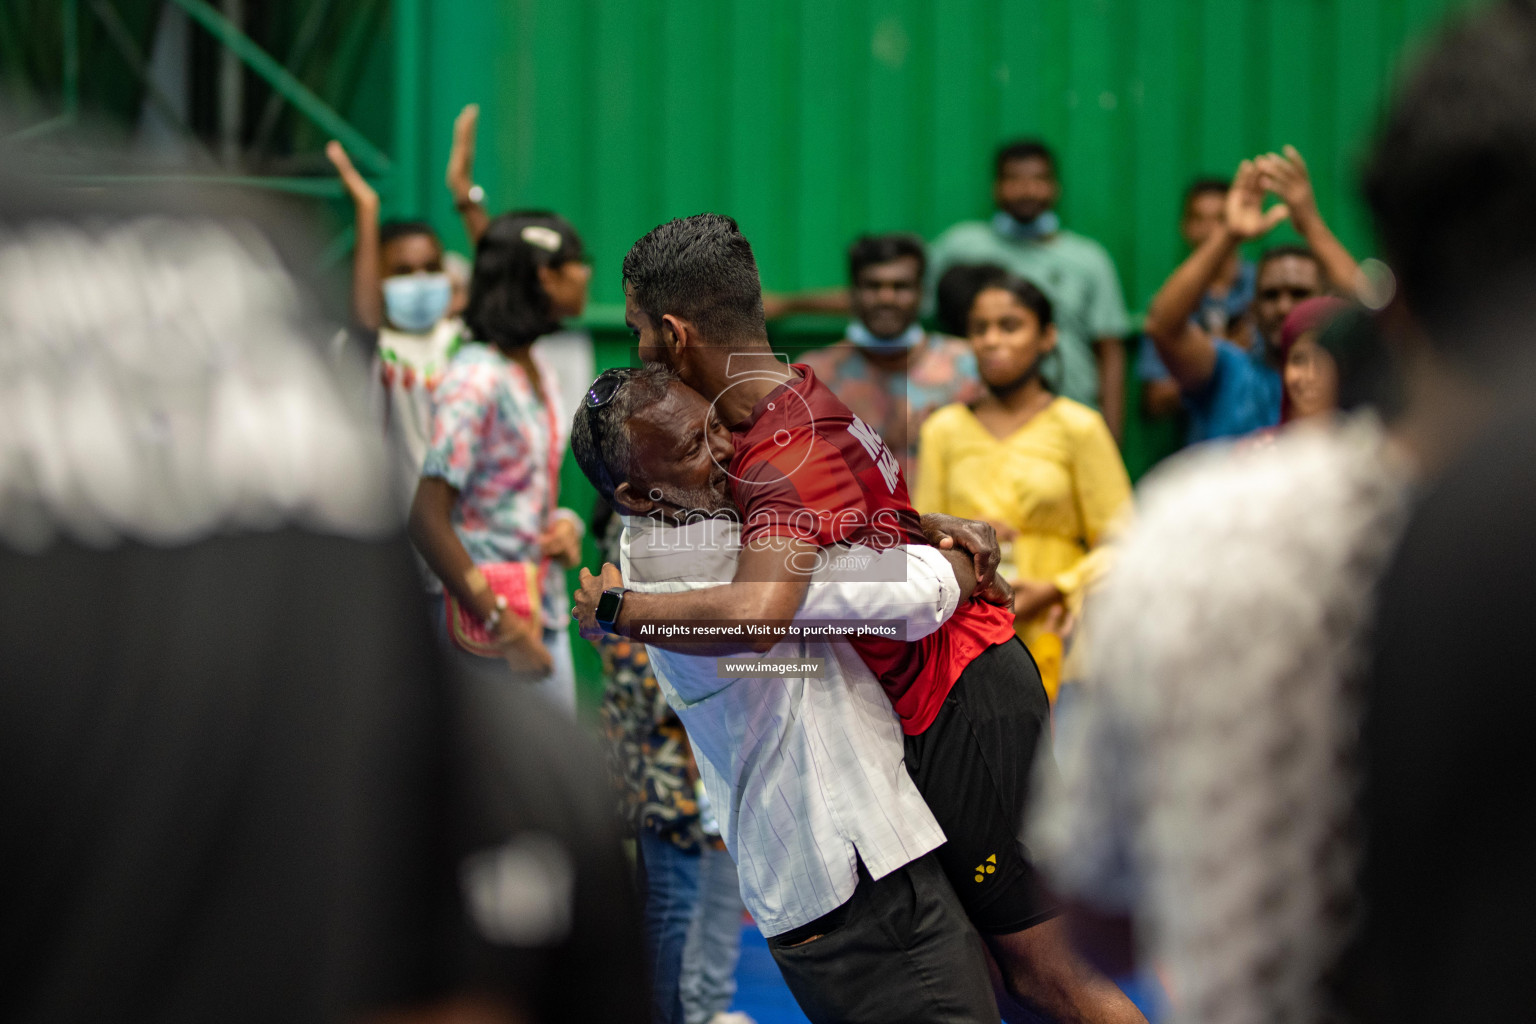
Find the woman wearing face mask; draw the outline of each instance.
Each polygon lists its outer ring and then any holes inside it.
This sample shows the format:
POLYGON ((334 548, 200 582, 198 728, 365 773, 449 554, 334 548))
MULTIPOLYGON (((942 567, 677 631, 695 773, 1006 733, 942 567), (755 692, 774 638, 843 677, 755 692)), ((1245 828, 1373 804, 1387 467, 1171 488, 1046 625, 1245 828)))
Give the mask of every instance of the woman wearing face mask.
POLYGON ((558 473, 568 438, 569 417, 561 408, 551 365, 531 349, 533 341, 584 309, 590 275, 579 236, 565 219, 545 212, 508 213, 491 221, 479 242, 464 319, 468 333, 435 391, 433 431, 409 518, 412 539, 446 591, 435 618, 466 667, 530 683, 562 707, 574 711, 574 687, 562 569, 579 561, 580 517, 557 506, 558 473))
POLYGON ((1319 337, 1330 322, 1350 306, 1345 300, 1328 295, 1305 300, 1294 307, 1286 317, 1281 328, 1281 355, 1283 384, 1281 425, 1296 421, 1329 417, 1339 411, 1339 371, 1333 356, 1319 344, 1319 337))
POLYGON ((1041 364, 1056 347, 1056 334, 1050 302, 1035 285, 1017 276, 1002 274, 983 284, 969 307, 968 332, 987 395, 970 405, 953 404, 936 412, 923 424, 916 505, 920 512, 943 512, 992 522, 1004 544, 1005 571, 1015 587, 1016 630, 1038 660, 1048 693, 1054 700, 1060 681, 1060 627, 1080 610, 1084 589, 1101 570, 1106 552, 1101 546, 1111 525, 1129 506, 1130 483, 1114 441, 1102 416, 1096 410, 1050 392, 1040 375, 1041 364))

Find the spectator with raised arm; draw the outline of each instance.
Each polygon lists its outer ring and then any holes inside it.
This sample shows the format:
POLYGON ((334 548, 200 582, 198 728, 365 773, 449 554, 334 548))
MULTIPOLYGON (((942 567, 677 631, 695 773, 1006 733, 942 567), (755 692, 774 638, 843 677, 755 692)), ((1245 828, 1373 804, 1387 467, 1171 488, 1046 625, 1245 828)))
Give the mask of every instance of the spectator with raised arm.
POLYGON ((353 259, 352 302, 356 322, 376 339, 376 370, 382 391, 386 426, 398 441, 397 475, 403 484, 402 507, 408 507, 430 437, 432 414, 432 392, 459 343, 463 323, 449 313, 453 287, 445 268, 443 245, 433 227, 422 220, 380 222, 379 194, 355 167, 339 142, 332 140, 325 149, 355 207, 355 239, 353 259))
POLYGON ((1148 308, 1145 329, 1182 396, 1189 415, 1188 443, 1247 434, 1279 423, 1282 391, 1278 352, 1281 324, 1295 304, 1334 288, 1353 289, 1359 269, 1318 213, 1304 162, 1292 146, 1282 155, 1270 154, 1242 162, 1229 190, 1223 219, 1165 283, 1148 308), (1274 246, 1260 257, 1256 276, 1252 339, 1247 345, 1209 332, 1190 317, 1240 245, 1266 234, 1289 216, 1310 247, 1274 246), (1263 208, 1267 188, 1287 201, 1263 208))
MULTIPOLYGON (((1256 266, 1244 258, 1238 249, 1234 249, 1202 296, 1193 316, 1197 323, 1213 336, 1229 338, 1240 345, 1247 345, 1250 326, 1248 315, 1255 291, 1256 266)), ((1185 190, 1179 231, 1189 253, 1200 246, 1223 221, 1230 183, 1226 178, 1202 177, 1192 182, 1185 190)), ((1153 341, 1144 334, 1139 342, 1136 371, 1141 387, 1143 414, 1154 419, 1172 416, 1182 411, 1182 394, 1158 356, 1153 341)))
POLYGON ((472 247, 477 245, 491 220, 484 204, 485 190, 473 181, 473 171, 479 110, 478 104, 467 104, 455 118, 453 140, 445 177, 447 185, 472 247))

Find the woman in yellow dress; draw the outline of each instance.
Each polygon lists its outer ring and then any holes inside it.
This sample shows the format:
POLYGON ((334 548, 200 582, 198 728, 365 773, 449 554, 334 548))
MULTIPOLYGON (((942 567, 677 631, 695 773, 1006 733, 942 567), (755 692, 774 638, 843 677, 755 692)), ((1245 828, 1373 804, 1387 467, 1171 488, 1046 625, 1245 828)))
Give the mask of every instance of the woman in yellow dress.
POLYGON ((1034 284, 1013 275, 999 275, 978 290, 970 310, 968 332, 987 393, 971 405, 953 404, 934 412, 922 425, 915 506, 921 512, 943 512, 993 523, 1004 548, 1004 571, 1015 588, 1016 629, 1039 663, 1048 694, 1054 699, 1060 684, 1061 646, 1056 624, 1079 614, 1085 589, 1103 570, 1109 551, 1103 546, 1109 528, 1129 507, 1132 486, 1104 418, 1094 409, 1051 393, 1039 373, 1041 362, 1057 345, 1050 301, 1034 284))

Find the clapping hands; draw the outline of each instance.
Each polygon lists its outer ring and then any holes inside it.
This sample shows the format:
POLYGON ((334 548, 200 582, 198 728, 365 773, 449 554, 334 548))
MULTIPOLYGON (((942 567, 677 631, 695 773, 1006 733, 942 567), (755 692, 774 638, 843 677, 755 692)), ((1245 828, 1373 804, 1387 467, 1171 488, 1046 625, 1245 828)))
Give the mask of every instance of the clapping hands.
POLYGON ((1265 235, 1290 215, 1289 207, 1282 202, 1265 209, 1263 205, 1266 193, 1263 174, 1255 160, 1244 160, 1239 166, 1227 194, 1225 217, 1227 229, 1240 240, 1247 241, 1265 235))
POLYGON ((1234 176, 1227 198, 1225 221, 1228 230, 1243 242, 1265 235, 1288 218, 1304 233, 1307 226, 1320 218, 1308 168, 1295 146, 1285 145, 1280 153, 1267 153, 1242 162, 1234 176), (1263 204, 1268 194, 1281 200, 1266 209, 1263 204))

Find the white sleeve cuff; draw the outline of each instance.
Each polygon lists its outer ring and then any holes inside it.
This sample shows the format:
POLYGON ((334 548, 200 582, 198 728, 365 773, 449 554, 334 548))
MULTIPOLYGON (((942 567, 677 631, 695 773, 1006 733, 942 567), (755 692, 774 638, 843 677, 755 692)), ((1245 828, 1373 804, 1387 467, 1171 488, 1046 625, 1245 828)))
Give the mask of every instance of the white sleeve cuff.
POLYGON ((917 640, 934 632, 955 612, 961 591, 949 561, 938 549, 925 545, 905 545, 877 551, 859 547, 847 553, 851 568, 839 568, 840 558, 832 558, 827 566, 814 574, 796 619, 900 620, 906 623, 906 640, 917 640))

